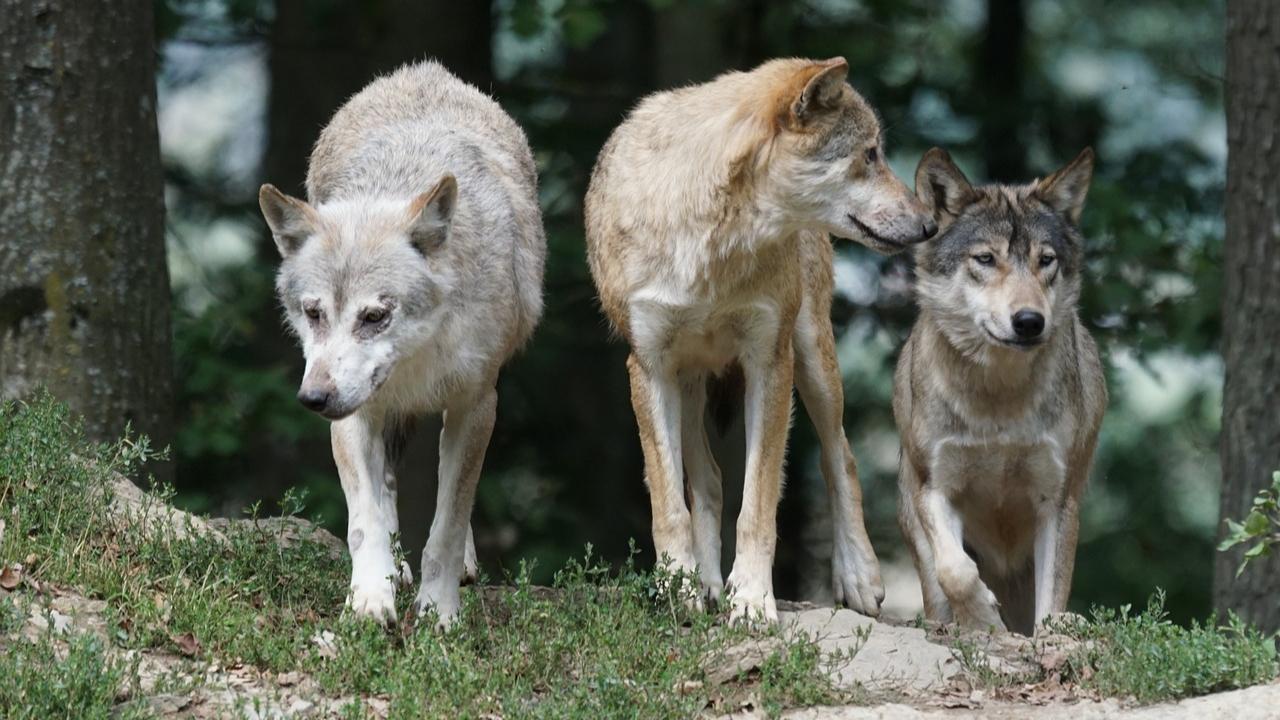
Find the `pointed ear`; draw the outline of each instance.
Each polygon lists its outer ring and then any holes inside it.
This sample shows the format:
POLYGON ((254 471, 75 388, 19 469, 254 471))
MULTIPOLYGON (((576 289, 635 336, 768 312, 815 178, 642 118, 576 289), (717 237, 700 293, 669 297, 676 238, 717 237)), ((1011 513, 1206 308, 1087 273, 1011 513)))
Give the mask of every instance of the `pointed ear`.
POLYGON ((319 225, 316 211, 306 202, 284 194, 271 184, 264 184, 260 189, 259 202, 262 213, 269 227, 282 258, 287 258, 299 249, 306 240, 317 231, 319 225))
POLYGON ((1086 147, 1079 155, 1066 166, 1049 176, 1035 183, 1034 194, 1056 211, 1064 216, 1075 226, 1079 223, 1087 193, 1090 187, 1094 166, 1094 152, 1091 147, 1086 147))
POLYGON ((836 57, 823 61, 815 62, 802 69, 797 76, 799 92, 792 100, 790 106, 791 114, 797 124, 802 125, 809 123, 822 112, 834 106, 848 73, 848 62, 842 57, 836 57))
POLYGON ((457 184, 453 175, 446 173, 431 190, 416 197, 410 205, 409 211, 410 223, 408 232, 411 242, 424 256, 441 245, 448 236, 456 204, 457 192, 457 184))
POLYGON ((934 147, 925 154, 918 165, 915 175, 915 188, 917 197, 931 210, 936 221, 942 228, 961 213, 966 207, 977 199, 978 195, 964 174, 956 165, 948 153, 940 147, 934 147))

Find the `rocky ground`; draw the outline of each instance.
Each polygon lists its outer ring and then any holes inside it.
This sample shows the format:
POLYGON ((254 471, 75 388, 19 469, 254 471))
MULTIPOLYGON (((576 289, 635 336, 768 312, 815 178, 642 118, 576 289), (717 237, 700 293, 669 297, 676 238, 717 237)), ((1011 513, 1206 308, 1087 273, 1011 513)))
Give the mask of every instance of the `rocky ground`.
MULTIPOLYGON (((1058 671, 1072 640, 1054 635, 1030 639, 1012 635, 963 634, 914 622, 873 620, 848 610, 783 602, 780 619, 790 631, 809 634, 831 659, 828 669, 834 682, 859 701, 854 705, 788 711, 783 717, 798 720, 956 718, 1187 718, 1280 718, 1280 682, 1173 703, 1139 707, 1121 700, 1100 698, 1062 681, 1058 671)), ((221 665, 196 660, 199 649, 195 638, 173 638, 179 652, 120 650, 109 639, 110 609, 106 601, 85 598, 73 590, 25 578, 20 564, 7 568, 0 580, 0 594, 14 594, 26 614, 16 632, 0 640, 0 652, 19 635, 32 639, 52 633, 62 645, 82 634, 96 635, 110 651, 136 663, 141 697, 134 697, 162 717, 218 718, 335 717, 354 698, 336 697, 322 690, 314 679, 301 672, 270 673, 243 664, 221 665)), ((706 682, 723 683, 755 668, 770 654, 769 640, 737 646, 717 667, 706 668, 706 682)), ((146 507, 147 520, 203 533, 224 533, 227 521, 206 521, 167 507, 146 507)), ((142 507, 141 494, 123 479, 114 502, 136 510, 142 507)), ((302 520, 277 521, 283 543, 310 529, 302 520)), ((313 638, 313 653, 333 653, 334 635, 322 631, 313 638)), ((388 698, 360 698, 373 714, 386 716, 388 698)), ((764 716, 747 702, 729 717, 746 719, 764 716)), ((334 554, 344 552, 340 542, 321 530, 315 530, 334 554)), ((497 593, 503 589, 479 588, 471 592, 497 593)))
MULTIPOLYGON (((865 704, 795 710, 783 715, 793 720, 906 720, 944 718, 1130 719, 1181 718, 1199 720, 1213 718, 1280 719, 1280 682, 1155 706, 1135 707, 1114 699, 1101 699, 1057 682, 1051 670, 1046 680, 1031 685, 1019 681, 1034 662, 1049 670, 1061 654, 1057 638, 1028 639, 1011 636, 972 636, 958 638, 938 629, 879 622, 847 610, 788 603, 781 613, 782 621, 795 631, 808 633, 829 653, 852 654, 848 660, 835 662, 829 671, 838 685, 851 691, 865 704), (957 650, 958 643, 968 643, 968 657, 957 650)), ((196 661, 181 654, 116 650, 128 659, 137 659, 144 701, 161 717, 218 718, 239 716, 251 718, 335 717, 353 698, 329 696, 308 675, 298 672, 268 673, 246 665, 223 666, 196 661)), ((50 630, 67 639, 84 632, 99 636, 109 648, 106 601, 87 599, 65 589, 46 586, 14 588, 34 599, 21 632, 31 639, 50 630)), ((708 668, 708 682, 724 682, 761 661, 770 649, 762 644, 740 646, 720 667, 708 668)), ((386 716, 387 698, 362 698, 369 711, 386 716)), ((765 717, 759 710, 748 707, 726 717, 744 720, 765 717)), ((324 655, 332 638, 321 634, 314 637, 315 651, 324 655)))

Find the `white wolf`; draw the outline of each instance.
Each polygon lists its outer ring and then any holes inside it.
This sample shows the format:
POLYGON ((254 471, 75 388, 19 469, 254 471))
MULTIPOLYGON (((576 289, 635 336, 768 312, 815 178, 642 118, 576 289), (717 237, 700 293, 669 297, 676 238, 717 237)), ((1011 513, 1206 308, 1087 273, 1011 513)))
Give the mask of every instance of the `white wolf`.
POLYGON ((499 367, 530 337, 542 310, 541 287, 546 248, 536 193, 535 167, 523 131, 493 100, 433 62, 407 66, 370 84, 341 108, 321 134, 312 155, 307 180, 308 204, 264 184, 259 203, 283 258, 276 284, 288 321, 302 343, 307 366, 298 396, 302 404, 331 420, 332 447, 348 507, 348 540, 353 566, 348 604, 355 613, 387 621, 395 619, 394 581, 412 582, 408 567, 396 567, 392 542, 398 529, 395 480, 387 446, 406 421, 421 413, 442 412, 438 502, 422 561, 418 611, 434 608, 442 625, 456 618, 463 567, 474 573, 474 551, 468 526, 476 485, 495 417, 499 367))

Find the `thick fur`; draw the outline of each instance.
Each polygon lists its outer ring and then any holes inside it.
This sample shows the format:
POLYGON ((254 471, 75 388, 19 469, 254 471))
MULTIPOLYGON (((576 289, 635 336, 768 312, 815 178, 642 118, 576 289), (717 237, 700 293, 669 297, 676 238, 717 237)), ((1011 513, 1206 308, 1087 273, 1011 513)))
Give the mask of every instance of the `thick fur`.
POLYGON ((749 72, 731 72, 705 84, 656 94, 644 99, 611 137, 600 154, 585 202, 588 257, 604 313, 633 349, 627 364, 652 505, 655 548, 679 569, 698 573, 707 595, 717 598, 723 589, 720 566, 721 477, 704 432, 707 380, 737 365, 742 371, 748 454, 742 511, 737 524, 737 553, 729 579, 735 617, 777 619, 771 572, 776 540, 775 522, 794 382, 818 428, 836 525, 834 564, 836 597, 862 612, 877 614, 883 594, 878 565, 862 523, 860 485, 842 426, 843 395, 829 316, 833 254, 826 233, 856 240, 882 252, 894 252, 933 233, 934 219, 883 162, 879 125, 871 108, 845 81, 848 65, 840 58, 820 62, 796 59, 773 60, 749 72))
POLYGON ((900 522, 921 580, 926 614, 930 620, 1029 632, 1049 615, 1066 610, 1077 542, 1079 502, 1086 484, 1107 399, 1103 370, 1094 341, 1077 315, 1084 245, 1077 226, 1094 165, 1091 149, 1051 177, 1022 186, 971 186, 943 150, 933 149, 922 160, 916 174, 916 192, 936 212, 940 235, 915 250, 920 315, 898 361, 895 378, 894 413, 903 443, 900 467, 900 522), (1021 311, 1042 315, 1043 331, 1018 335, 1013 317, 1021 311))
POLYGON ((455 617, 459 603, 458 580, 476 569, 468 524, 476 485, 496 412, 495 384, 501 365, 528 340, 541 314, 545 242, 537 200, 535 169, 525 135, 494 101, 433 62, 407 66, 370 84, 341 108, 321 134, 312 155, 307 182, 309 204, 264 185, 259 201, 283 257, 276 284, 287 320, 302 342, 307 367, 298 398, 332 420, 333 451, 348 504, 348 539, 353 565, 349 604, 355 613, 388 621, 395 618, 393 577, 410 583, 409 568, 394 566, 392 540, 398 527, 392 457, 403 427, 420 413, 443 413, 437 509, 423 556, 418 610, 434 609, 445 625, 455 617))

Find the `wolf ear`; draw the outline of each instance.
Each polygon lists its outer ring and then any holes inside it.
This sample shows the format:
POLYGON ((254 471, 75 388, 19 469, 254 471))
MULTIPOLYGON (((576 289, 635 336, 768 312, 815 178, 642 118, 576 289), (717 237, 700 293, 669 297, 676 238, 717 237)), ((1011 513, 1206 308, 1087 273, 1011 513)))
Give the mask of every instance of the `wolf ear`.
POLYGON ((796 97, 791 101, 790 110, 796 124, 803 125, 809 123, 821 112, 832 107, 839 96, 848 74, 848 62, 842 57, 835 57, 824 61, 815 62, 800 71, 799 78, 804 84, 796 97))
POLYGON ((1035 183, 1034 194, 1076 226, 1079 222, 1087 193, 1090 187, 1094 164, 1094 152, 1091 147, 1086 147, 1079 155, 1066 166, 1049 176, 1035 183))
POLYGON ((425 256, 443 243, 448 235, 456 205, 457 185, 454 175, 446 173, 431 190, 416 197, 411 204, 409 210, 410 224, 408 232, 411 241, 417 250, 425 256))
POLYGON ((271 184, 265 184, 260 188, 259 199, 260 208, 269 227, 282 258, 286 258, 298 250, 307 239, 316 232, 318 225, 316 211, 304 201, 284 194, 271 184))
POLYGON ((976 200, 978 196, 968 180, 946 151, 938 147, 934 147, 925 154, 918 165, 915 175, 915 188, 917 196, 932 212, 939 225, 944 226, 960 214, 968 205, 976 200))

